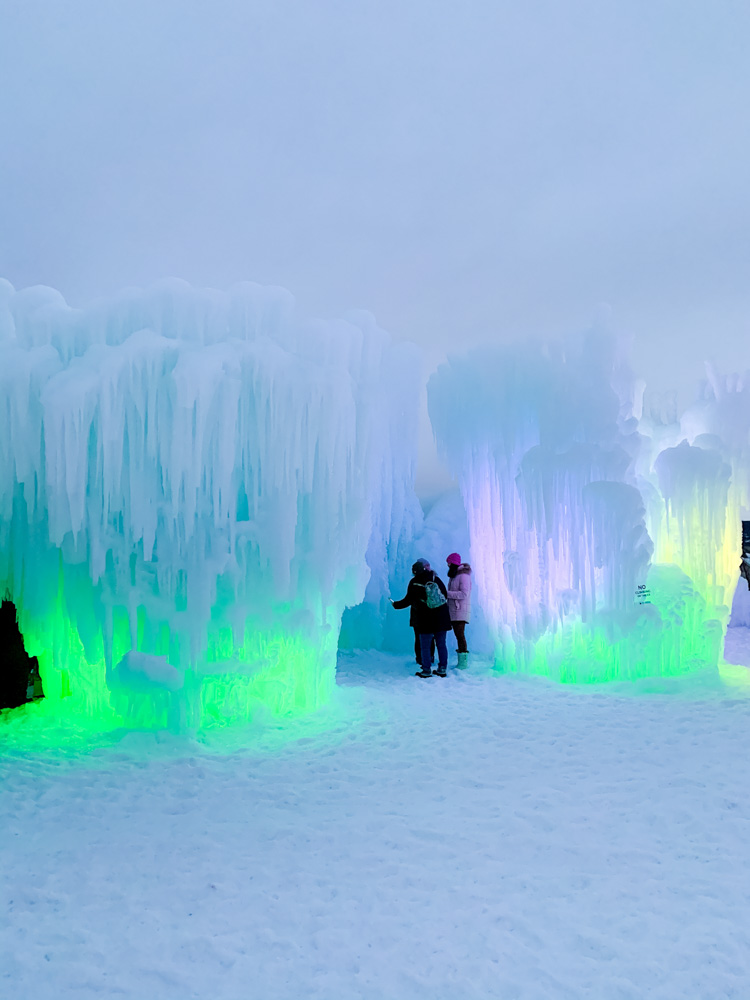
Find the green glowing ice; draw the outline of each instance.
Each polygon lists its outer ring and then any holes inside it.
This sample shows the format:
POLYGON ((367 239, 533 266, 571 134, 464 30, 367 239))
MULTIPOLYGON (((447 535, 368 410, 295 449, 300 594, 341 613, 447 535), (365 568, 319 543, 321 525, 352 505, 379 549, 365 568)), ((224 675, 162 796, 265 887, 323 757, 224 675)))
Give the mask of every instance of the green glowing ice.
POLYGON ((660 676, 678 676, 708 667, 715 667, 719 659, 723 630, 722 624, 685 574, 675 565, 654 565, 647 579, 651 603, 634 606, 630 613, 617 615, 600 613, 587 623, 578 619, 560 624, 524 646, 499 645, 496 655, 496 669, 506 672, 522 672, 545 676, 562 683, 586 684, 660 676))
POLYGON ((59 717, 75 717, 99 728, 126 725, 136 728, 196 729, 252 721, 259 715, 286 717, 315 710, 328 700, 335 682, 336 628, 321 629, 316 642, 300 628, 285 626, 284 608, 273 625, 248 621, 239 641, 228 626, 218 624, 209 630, 207 648, 191 663, 188 636, 171 630, 167 622, 150 619, 144 606, 135 607, 133 615, 123 606, 103 607, 100 592, 84 574, 66 573, 45 616, 36 616, 18 602, 19 623, 28 653, 38 658, 45 694, 43 711, 59 717), (146 681, 139 687, 121 680, 116 666, 130 649, 164 658, 179 669, 184 679, 176 691, 146 681))

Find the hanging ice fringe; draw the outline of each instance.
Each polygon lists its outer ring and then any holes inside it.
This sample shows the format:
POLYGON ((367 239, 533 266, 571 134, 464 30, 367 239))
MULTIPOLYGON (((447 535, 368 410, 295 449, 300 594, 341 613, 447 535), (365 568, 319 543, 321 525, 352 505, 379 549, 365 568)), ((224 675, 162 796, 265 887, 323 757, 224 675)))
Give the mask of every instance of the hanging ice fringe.
POLYGON ((139 724, 181 727, 252 718, 259 710, 286 713, 312 708, 326 699, 334 682, 337 640, 343 608, 361 601, 373 564, 385 562, 385 549, 401 532, 410 512, 416 443, 417 356, 410 346, 393 342, 366 313, 335 322, 301 323, 285 290, 245 284, 221 294, 172 281, 75 311, 52 289, 36 288, 16 293, 6 281, 0 285, 0 587, 16 604, 27 651, 38 656, 47 700, 53 709, 139 724))

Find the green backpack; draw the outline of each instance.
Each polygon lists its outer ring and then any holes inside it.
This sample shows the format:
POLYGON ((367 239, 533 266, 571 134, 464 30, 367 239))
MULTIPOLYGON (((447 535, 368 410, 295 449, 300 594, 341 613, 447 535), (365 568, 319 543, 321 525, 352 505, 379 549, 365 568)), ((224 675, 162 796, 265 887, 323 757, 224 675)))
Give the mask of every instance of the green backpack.
POLYGON ((446 599, 437 583, 433 580, 423 585, 425 589, 425 602, 428 608, 432 609, 440 607, 447 603, 446 599))

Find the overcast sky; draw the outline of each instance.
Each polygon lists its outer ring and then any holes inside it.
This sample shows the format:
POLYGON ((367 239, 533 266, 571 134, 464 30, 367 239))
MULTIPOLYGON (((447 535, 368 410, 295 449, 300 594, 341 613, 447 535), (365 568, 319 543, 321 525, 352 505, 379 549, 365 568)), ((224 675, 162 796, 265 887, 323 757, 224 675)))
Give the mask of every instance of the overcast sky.
POLYGON ((614 329, 633 336, 636 366, 660 388, 694 381, 706 356, 727 367, 750 368, 750 2, 743 0, 233 0, 0 0, 0 273, 19 287, 40 282, 56 286, 74 305, 118 288, 172 275, 223 288, 241 279, 281 284, 293 291, 305 313, 334 316, 351 307, 369 308, 388 330, 427 345, 430 358, 486 340, 565 332, 587 326, 606 303, 614 329))

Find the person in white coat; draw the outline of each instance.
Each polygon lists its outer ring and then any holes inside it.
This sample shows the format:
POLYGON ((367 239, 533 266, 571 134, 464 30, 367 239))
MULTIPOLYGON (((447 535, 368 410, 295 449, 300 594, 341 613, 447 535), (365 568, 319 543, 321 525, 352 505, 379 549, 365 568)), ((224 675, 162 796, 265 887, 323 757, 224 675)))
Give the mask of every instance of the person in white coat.
POLYGON ((471 591, 472 587, 471 568, 468 563, 463 563, 459 554, 454 552, 449 555, 446 560, 448 567, 448 605, 452 627, 457 639, 458 669, 464 669, 468 664, 468 652, 465 634, 466 627, 470 620, 471 606, 471 591))

